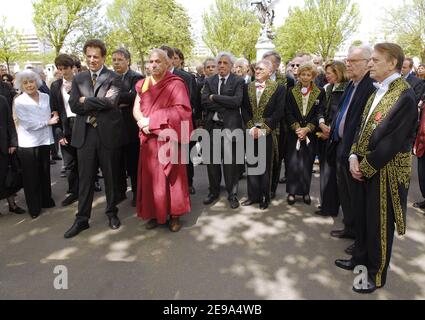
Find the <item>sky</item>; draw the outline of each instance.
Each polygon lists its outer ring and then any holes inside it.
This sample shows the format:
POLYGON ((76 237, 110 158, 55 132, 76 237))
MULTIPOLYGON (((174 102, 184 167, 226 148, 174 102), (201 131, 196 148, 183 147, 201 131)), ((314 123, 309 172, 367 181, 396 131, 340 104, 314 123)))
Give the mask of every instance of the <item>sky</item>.
MULTIPOLYGON (((382 30, 379 25, 380 18, 383 14, 385 8, 393 7, 400 4, 400 0, 353 0, 359 5, 362 16, 362 22, 357 33, 353 36, 353 40, 360 39, 367 42, 371 39, 372 35, 382 30)), ((12 0, 14 1, 1 0, 0 16, 6 16, 9 24, 27 32, 34 32, 34 28, 32 24, 32 0, 12 0)), ((202 30, 202 20, 201 22, 202 13, 209 9, 214 0, 176 0, 186 8, 192 21, 192 27, 197 30, 202 30)), ((273 0, 276 2, 275 7, 276 18, 274 24, 278 26, 282 24, 287 14, 289 6, 300 6, 305 2, 302 0, 273 0)), ((102 0, 105 4, 113 1, 111 0, 102 0)))

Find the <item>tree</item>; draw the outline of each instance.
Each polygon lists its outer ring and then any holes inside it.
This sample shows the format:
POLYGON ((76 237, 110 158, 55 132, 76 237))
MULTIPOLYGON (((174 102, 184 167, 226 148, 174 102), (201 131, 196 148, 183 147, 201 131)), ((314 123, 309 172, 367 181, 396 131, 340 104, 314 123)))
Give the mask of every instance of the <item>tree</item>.
POLYGON ((319 55, 325 59, 333 57, 339 48, 356 30, 360 23, 360 12, 357 4, 353 4, 351 0, 305 0, 305 5, 303 8, 297 7, 289 9, 289 14, 283 25, 277 30, 276 45, 285 59, 292 58, 299 50, 312 53, 319 55))
POLYGON ((55 48, 56 54, 59 54, 65 42, 71 33, 79 31, 84 32, 84 26, 96 19, 96 16, 100 7, 100 0, 38 0, 33 3, 34 14, 33 15, 33 22, 35 26, 38 37, 47 41, 55 48))
POLYGON ((202 15, 204 28, 202 38, 207 47, 211 50, 215 56, 220 51, 228 51, 237 56, 243 56, 251 61, 255 59, 256 53, 255 45, 260 35, 261 26, 256 16, 253 11, 250 0, 215 0, 215 2, 210 8, 209 12, 202 15))
POLYGON ((7 67, 8 73, 10 73, 10 63, 15 62, 22 58, 25 53, 25 47, 21 43, 22 35, 16 28, 12 26, 8 27, 6 17, 2 17, 0 25, 0 61, 5 62, 7 67))
POLYGON ((174 0, 115 0, 107 9, 107 15, 110 21, 109 29, 110 31, 106 38, 107 43, 109 48, 116 48, 122 46, 137 54, 143 67, 146 56, 151 49, 166 44, 172 47, 177 47, 184 52, 190 52, 193 46, 190 31, 190 23, 188 15, 184 8, 174 0))
POLYGON ((395 8, 387 10, 383 21, 387 31, 386 37, 399 44, 404 50, 406 54, 412 57, 416 56, 421 58, 421 61, 425 61, 425 0, 414 0, 411 2, 407 3, 403 0, 403 4, 395 8))

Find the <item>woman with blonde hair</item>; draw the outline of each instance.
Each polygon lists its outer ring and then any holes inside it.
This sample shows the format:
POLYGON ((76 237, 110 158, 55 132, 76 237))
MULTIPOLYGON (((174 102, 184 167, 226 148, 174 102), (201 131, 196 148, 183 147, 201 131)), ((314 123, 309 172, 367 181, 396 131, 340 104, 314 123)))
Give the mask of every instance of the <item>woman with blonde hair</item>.
POLYGON ((286 119, 289 127, 287 147, 288 165, 287 182, 288 204, 293 205, 295 202, 295 195, 303 196, 304 203, 311 205, 310 190, 313 165, 316 153, 317 141, 316 133, 318 126, 318 115, 325 100, 325 91, 315 85, 314 80, 318 73, 316 68, 311 62, 300 65, 298 69, 298 77, 299 83, 292 88, 287 94, 286 113, 286 119))
POLYGON ((22 94, 15 99, 13 107, 18 137, 18 156, 21 162, 25 197, 29 213, 33 219, 38 217, 42 208, 51 208, 56 205, 51 195, 50 162, 50 147, 54 142, 52 126, 58 123, 59 118, 57 112, 51 112, 49 100, 49 95, 40 92, 38 89, 42 82, 40 76, 33 71, 27 69, 17 74, 15 82, 15 88, 21 90, 22 94))

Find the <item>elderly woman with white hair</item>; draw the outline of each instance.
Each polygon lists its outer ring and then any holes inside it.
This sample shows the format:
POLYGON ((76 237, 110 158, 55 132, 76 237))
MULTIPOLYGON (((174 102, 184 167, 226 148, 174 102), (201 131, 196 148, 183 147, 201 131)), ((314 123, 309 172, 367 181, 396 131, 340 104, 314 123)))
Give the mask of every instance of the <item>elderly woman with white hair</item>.
POLYGON ((22 94, 15 99, 13 107, 18 137, 18 156, 22 164, 24 192, 30 216, 34 219, 38 217, 42 208, 51 208, 55 206, 55 203, 51 196, 50 161, 50 145, 54 143, 53 135, 51 126, 57 124, 59 119, 57 113, 51 112, 49 100, 49 95, 37 91, 42 82, 39 75, 31 70, 25 70, 17 74, 15 82, 15 88, 21 90, 22 94))

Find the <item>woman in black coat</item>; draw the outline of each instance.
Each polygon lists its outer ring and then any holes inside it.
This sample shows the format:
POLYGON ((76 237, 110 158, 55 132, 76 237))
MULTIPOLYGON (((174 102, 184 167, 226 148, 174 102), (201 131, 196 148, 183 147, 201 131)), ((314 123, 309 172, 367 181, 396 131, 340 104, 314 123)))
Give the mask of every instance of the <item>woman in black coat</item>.
POLYGON ((11 114, 11 109, 6 98, 0 95, 0 199, 4 199, 7 198, 9 206, 9 212, 13 212, 19 214, 25 213, 25 210, 16 205, 14 194, 19 190, 7 188, 5 184, 8 171, 9 155, 15 153, 17 145, 18 145, 16 129, 11 114))
POLYGON ((337 184, 336 165, 332 161, 328 161, 327 140, 328 142, 330 131, 330 127, 338 113, 341 100, 348 83, 345 64, 340 61, 330 61, 325 65, 326 77, 329 84, 326 88, 326 103, 319 114, 319 126, 321 131, 318 132, 319 140, 320 174, 320 187, 321 209, 314 213, 323 216, 337 216, 340 204, 338 194, 337 184))
POLYGON ((298 70, 299 78, 298 76, 299 83, 288 91, 286 109, 286 118, 289 128, 286 154, 288 158, 287 169, 287 190, 288 196, 287 200, 290 205, 294 204, 296 195, 302 196, 305 203, 311 205, 310 190, 313 166, 317 148, 317 138, 316 133, 318 125, 318 115, 325 101, 325 91, 314 84, 314 80, 317 75, 317 68, 311 63, 305 63, 300 66, 298 70))

